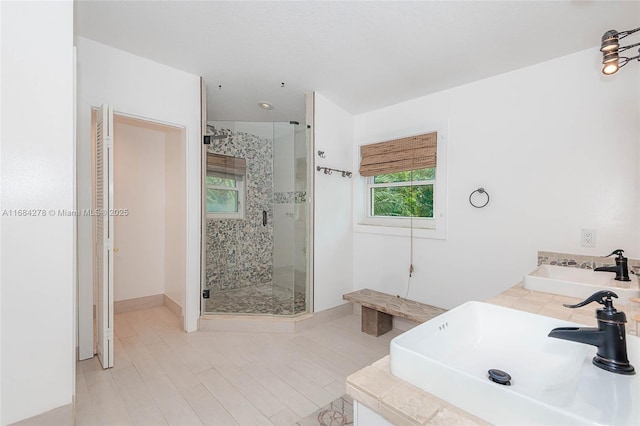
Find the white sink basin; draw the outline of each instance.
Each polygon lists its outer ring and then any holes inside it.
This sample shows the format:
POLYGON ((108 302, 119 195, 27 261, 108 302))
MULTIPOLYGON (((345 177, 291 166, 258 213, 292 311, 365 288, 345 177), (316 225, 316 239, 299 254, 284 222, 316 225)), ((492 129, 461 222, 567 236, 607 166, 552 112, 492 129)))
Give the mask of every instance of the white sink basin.
MULTIPOLYGON (((479 302, 468 302, 425 323, 393 339, 390 348, 390 368, 394 375, 493 424, 535 425, 584 424, 637 424, 640 417, 640 376, 623 376, 607 372, 592 365, 591 360, 596 351, 596 347, 547 337, 550 330, 556 327, 580 326, 573 323, 479 302), (501 385, 488 380, 488 369, 498 369, 509 373, 512 378, 510 386, 501 385)), ((636 337, 628 336, 629 359, 636 368, 640 367, 640 345, 636 337)))
POLYGON ((541 265, 524 277, 524 285, 526 289, 569 296, 584 299, 597 291, 605 289, 611 290, 619 296, 618 303, 625 304, 632 297, 640 297, 640 289, 638 285, 638 279, 636 275, 630 275, 631 281, 627 282, 615 281, 613 272, 595 272, 591 270, 551 265, 541 265))

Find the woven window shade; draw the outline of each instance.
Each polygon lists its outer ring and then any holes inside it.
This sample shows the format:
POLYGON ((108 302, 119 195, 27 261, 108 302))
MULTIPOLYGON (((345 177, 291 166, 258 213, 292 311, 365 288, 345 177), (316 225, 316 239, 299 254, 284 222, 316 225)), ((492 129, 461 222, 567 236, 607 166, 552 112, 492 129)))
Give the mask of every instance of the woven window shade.
POLYGON ((246 159, 211 153, 207 153, 207 174, 224 177, 229 176, 241 176, 246 174, 246 159))
POLYGON ((404 171, 436 167, 437 132, 425 134, 361 146, 361 160, 359 172, 361 176, 373 176, 404 171))

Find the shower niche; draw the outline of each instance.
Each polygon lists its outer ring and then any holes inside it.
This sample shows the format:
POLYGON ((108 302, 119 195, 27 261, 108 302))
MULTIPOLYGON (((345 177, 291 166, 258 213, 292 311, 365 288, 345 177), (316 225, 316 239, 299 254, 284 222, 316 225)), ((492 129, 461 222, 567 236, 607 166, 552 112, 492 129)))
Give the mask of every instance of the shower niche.
POLYGON ((309 312, 311 307, 309 269, 310 201, 309 167, 310 139, 306 124, 293 122, 244 122, 208 121, 207 126, 208 145, 204 148, 203 192, 205 215, 203 230, 204 256, 202 314, 245 314, 291 316, 309 312))

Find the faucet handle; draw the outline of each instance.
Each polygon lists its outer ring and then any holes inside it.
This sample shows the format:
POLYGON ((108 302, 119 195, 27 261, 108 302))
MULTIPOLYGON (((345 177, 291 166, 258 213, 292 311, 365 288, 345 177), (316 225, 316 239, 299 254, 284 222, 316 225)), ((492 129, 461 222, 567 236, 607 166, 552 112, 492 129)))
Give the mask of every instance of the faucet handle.
POLYGON ((624 251, 623 249, 617 249, 613 251, 611 251, 613 252, 605 256, 601 256, 604 258, 611 257, 609 256, 615 255, 622 258, 624 251))
POLYGON ((618 298, 617 294, 611 291, 606 290, 602 290, 595 293, 590 296, 585 300, 577 304, 573 305, 563 304, 564 307, 571 308, 578 308, 586 305, 592 302, 596 302, 602 304, 606 310, 614 310, 612 299, 612 297, 618 298))

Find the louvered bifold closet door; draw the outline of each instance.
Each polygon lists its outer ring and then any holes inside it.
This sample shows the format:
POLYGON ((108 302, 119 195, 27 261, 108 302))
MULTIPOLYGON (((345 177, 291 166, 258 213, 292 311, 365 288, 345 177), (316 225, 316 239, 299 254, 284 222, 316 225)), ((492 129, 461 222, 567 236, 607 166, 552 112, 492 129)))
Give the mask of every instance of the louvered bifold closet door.
POLYGON ((96 196, 96 208, 94 212, 96 234, 97 298, 96 310, 97 320, 97 354, 103 368, 109 368, 114 366, 113 317, 113 215, 108 214, 113 207, 113 114, 111 105, 104 105, 97 111, 95 140, 96 146, 96 160, 95 164, 96 180, 95 192, 96 196))

